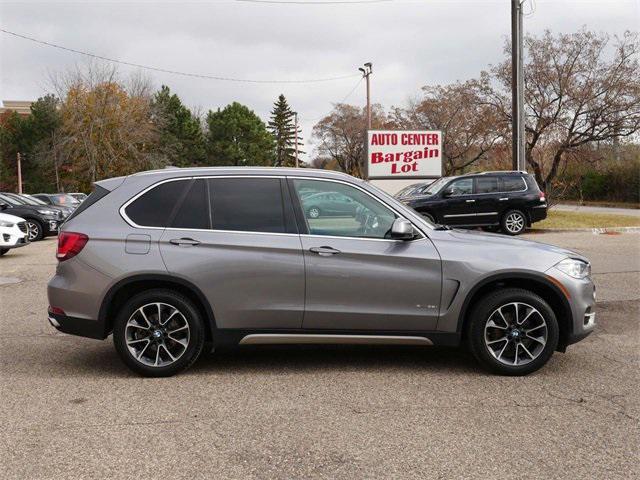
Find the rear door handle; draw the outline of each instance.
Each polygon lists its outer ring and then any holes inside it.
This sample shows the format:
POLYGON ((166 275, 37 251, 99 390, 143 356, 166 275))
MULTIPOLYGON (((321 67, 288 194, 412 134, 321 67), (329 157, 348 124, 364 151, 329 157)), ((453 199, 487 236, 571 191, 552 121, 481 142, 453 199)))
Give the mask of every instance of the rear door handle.
POLYGON ((469 199, 464 202, 468 203, 475 203, 475 200, 473 199, 469 199))
POLYGON ((196 246, 200 244, 201 242, 197 240, 190 238, 180 238, 178 239, 173 239, 169 240, 170 243, 174 245, 185 246, 196 246))
POLYGON ((310 252, 315 253, 321 256, 329 256, 341 253, 340 251, 331 247, 325 246, 321 246, 323 247, 314 247, 310 248, 310 252))
POLYGON ((510 199, 507 197, 503 197, 498 199, 500 200, 498 201, 506 201, 510 199))

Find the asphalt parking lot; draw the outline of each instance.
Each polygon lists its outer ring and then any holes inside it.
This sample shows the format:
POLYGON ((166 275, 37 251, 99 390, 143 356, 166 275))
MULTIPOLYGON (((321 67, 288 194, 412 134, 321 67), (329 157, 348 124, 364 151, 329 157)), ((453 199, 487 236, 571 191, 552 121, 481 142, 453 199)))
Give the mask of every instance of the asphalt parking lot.
POLYGON ((640 303, 640 234, 598 235, 582 232, 528 235, 533 239, 576 249, 591 258, 598 291, 597 330, 588 339, 555 356, 544 369, 526 378, 493 377, 478 369, 471 357, 462 351, 446 349, 347 347, 265 347, 208 354, 186 373, 167 379, 145 379, 131 374, 117 358, 110 339, 103 342, 59 334, 46 322, 46 283, 55 268, 55 238, 13 251, 0 259, 0 478, 8 478, 441 478, 637 478, 640 435, 639 343, 640 303))

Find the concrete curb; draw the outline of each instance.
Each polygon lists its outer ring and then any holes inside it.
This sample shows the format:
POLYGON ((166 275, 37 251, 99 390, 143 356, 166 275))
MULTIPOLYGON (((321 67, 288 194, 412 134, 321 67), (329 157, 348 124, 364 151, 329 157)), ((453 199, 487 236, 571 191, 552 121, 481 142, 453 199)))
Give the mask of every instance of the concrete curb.
POLYGON ((526 232, 529 233, 559 233, 566 232, 564 233, 577 232, 591 232, 594 234, 606 234, 610 232, 623 233, 640 233, 640 227, 603 227, 601 228, 576 228, 554 229, 533 229, 526 232))

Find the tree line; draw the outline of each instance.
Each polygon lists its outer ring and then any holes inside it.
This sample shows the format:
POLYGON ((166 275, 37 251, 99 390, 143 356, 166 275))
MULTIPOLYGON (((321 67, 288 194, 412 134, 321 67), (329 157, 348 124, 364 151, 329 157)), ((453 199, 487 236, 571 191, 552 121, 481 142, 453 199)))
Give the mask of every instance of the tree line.
MULTIPOLYGON (((266 123, 248 107, 235 102, 204 114, 190 109, 166 85, 154 92, 147 80, 137 74, 122 80, 115 69, 97 63, 53 78, 54 92, 33 103, 29 118, 10 113, 0 119, 0 188, 15 189, 15 154, 22 153, 26 190, 86 190, 97 179, 168 165, 183 166, 216 166, 235 165, 294 166, 296 145, 302 155, 301 131, 295 127, 294 114, 283 94, 277 99, 266 123)), ((569 170, 574 183, 584 177, 579 169, 596 168, 607 157, 639 164, 637 143, 640 126, 640 97, 639 34, 630 32, 616 38, 583 30, 570 34, 545 34, 525 38, 526 165, 546 192, 561 192, 569 170)), ((479 73, 478 77, 443 85, 429 85, 402 106, 372 106, 372 128, 443 131, 443 171, 446 176, 481 169, 508 169, 511 165, 511 73, 510 46, 506 44, 502 61, 479 73)), ((365 116, 363 107, 337 103, 313 128, 311 138, 314 148, 310 156, 312 166, 339 170, 357 176, 363 176, 365 116)))

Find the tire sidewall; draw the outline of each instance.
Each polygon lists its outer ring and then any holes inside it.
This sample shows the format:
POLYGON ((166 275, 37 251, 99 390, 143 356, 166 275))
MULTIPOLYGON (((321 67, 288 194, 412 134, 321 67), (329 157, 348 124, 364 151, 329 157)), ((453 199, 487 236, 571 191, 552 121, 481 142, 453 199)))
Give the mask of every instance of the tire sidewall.
POLYGON ((120 309, 114 323, 113 336, 114 345, 121 359, 131 370, 142 375, 152 377, 164 377, 173 375, 189 367, 197 360, 203 349, 205 336, 203 319, 191 301, 184 296, 170 290, 163 290, 159 289, 146 291, 134 296, 120 309), (185 352, 175 363, 162 367, 151 367, 138 362, 131 354, 126 344, 126 325, 133 312, 143 305, 156 302, 165 303, 175 307, 183 314, 187 321, 190 331, 190 339, 189 344, 185 352))
POLYGON ((554 312, 545 300, 535 293, 521 289, 507 289, 502 291, 490 293, 479 302, 473 309, 466 334, 468 346, 475 357, 483 366, 491 371, 504 375, 525 375, 533 372, 544 366, 556 350, 559 339, 559 326, 554 312), (538 310, 543 316, 547 324, 547 342, 541 354, 534 360, 522 366, 510 366, 501 363, 491 355, 484 341, 485 327, 490 315, 500 306, 513 302, 520 302, 529 304, 538 310))
POLYGON ((527 227, 527 217, 522 211, 513 209, 515 210, 510 210, 505 213, 502 218, 501 223, 501 229, 503 233, 513 236, 523 234, 527 227), (522 217, 523 221, 523 226, 521 230, 517 232, 512 232, 506 228, 506 224, 507 218, 513 214, 518 214, 522 217))

